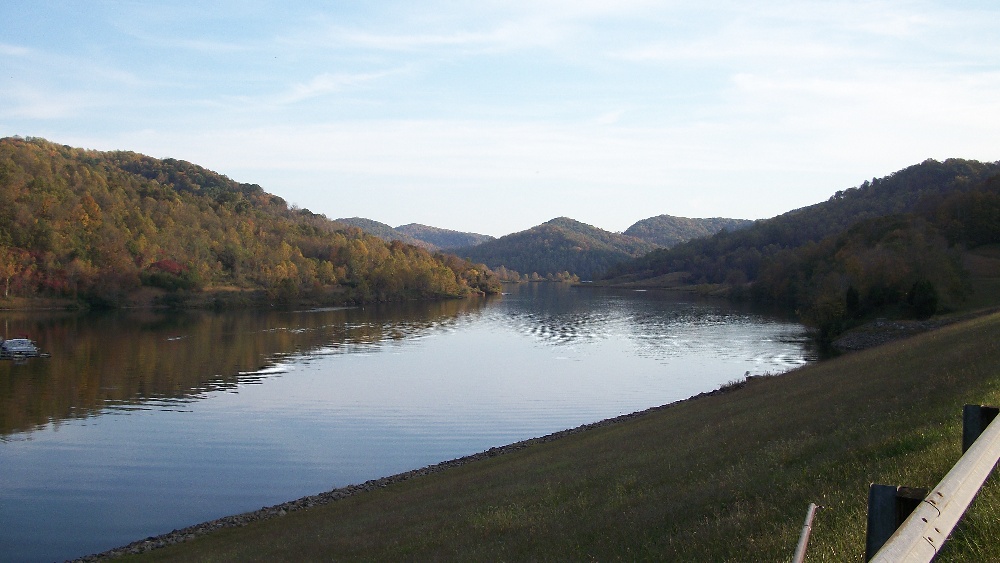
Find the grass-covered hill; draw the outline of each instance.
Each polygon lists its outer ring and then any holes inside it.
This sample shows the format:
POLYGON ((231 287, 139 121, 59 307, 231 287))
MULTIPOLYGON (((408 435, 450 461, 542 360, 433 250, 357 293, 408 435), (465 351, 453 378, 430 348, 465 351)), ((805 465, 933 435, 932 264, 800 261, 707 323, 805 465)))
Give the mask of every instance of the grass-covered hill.
MULTIPOLYGON (((814 519, 807 562, 862 561, 864 552, 867 495, 870 482, 933 489, 961 456, 961 410, 964 403, 1000 405, 1000 315, 992 315, 810 366, 780 376, 755 378, 721 393, 675 404, 623 421, 570 434, 427 475, 370 486, 368 490, 321 506, 302 508, 310 503, 290 503, 287 513, 237 528, 177 532, 176 537, 196 539, 145 554, 155 561, 333 560, 342 561, 789 561, 794 552, 809 502, 824 506, 814 519)), ((999 561, 1000 549, 1000 482, 995 476, 988 481, 935 561, 999 561)))
POLYGON ((340 302, 351 302, 460 295, 494 288, 492 275, 482 266, 397 242, 389 244, 356 228, 348 228, 304 209, 295 209, 257 185, 240 183, 194 164, 172 159, 158 159, 131 152, 100 152, 59 145, 39 138, 0 138, 0 280, 4 297, 59 297, 83 299, 94 305, 127 305, 141 289, 188 294, 206 289, 257 290, 274 299, 312 298, 340 302))
POLYGON ((455 249, 456 254, 477 262, 481 262, 492 268, 503 268, 524 274, 557 275, 566 272, 584 279, 592 279, 619 262, 643 255, 657 247, 651 243, 622 234, 609 232, 565 217, 560 217, 526 230, 473 246, 455 249))
POLYGON ((754 221, 743 219, 717 218, 692 218, 678 217, 665 214, 641 220, 626 229, 623 234, 644 240, 664 248, 668 248, 692 239, 711 236, 721 231, 733 231, 750 226, 754 221))
POLYGON ((413 223, 395 227, 396 231, 413 237, 421 241, 431 244, 440 249, 447 250, 464 247, 473 246, 496 239, 492 236, 475 233, 462 232, 413 223))
POLYGON ((780 303, 796 308, 804 317, 832 335, 859 320, 881 314, 925 316, 942 307, 953 306, 969 295, 962 255, 966 249, 1000 241, 1000 164, 952 159, 942 162, 930 160, 833 195, 828 201, 763 220, 738 231, 727 231, 654 252, 614 269, 607 275, 611 283, 646 284, 710 284, 727 289, 729 294, 780 303))

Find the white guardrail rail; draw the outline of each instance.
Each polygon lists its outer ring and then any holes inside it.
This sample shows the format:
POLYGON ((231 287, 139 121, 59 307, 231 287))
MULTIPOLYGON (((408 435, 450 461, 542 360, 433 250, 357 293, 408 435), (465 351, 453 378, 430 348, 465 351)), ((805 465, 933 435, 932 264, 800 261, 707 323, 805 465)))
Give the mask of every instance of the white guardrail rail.
MULTIPOLYGON (((1000 459, 1000 416, 993 419, 944 478, 919 504, 870 560, 877 563, 918 562, 930 562, 942 546, 1000 459)), ((967 406, 964 418, 968 426, 970 408, 978 409, 982 407, 967 406)), ((969 432, 967 426, 965 433, 967 437, 969 432)), ((974 415, 979 416, 977 409, 974 415)))

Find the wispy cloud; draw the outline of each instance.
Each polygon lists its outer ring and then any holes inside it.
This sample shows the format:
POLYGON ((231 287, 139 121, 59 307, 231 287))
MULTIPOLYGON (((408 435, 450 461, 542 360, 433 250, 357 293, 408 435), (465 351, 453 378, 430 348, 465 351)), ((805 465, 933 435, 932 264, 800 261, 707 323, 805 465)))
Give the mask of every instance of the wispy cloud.
POLYGON ((80 115, 88 108, 92 108, 99 105, 99 100, 89 96, 77 94, 54 92, 50 90, 19 85, 0 89, 0 118, 9 119, 56 120, 80 115))
POLYGON ((486 32, 466 32, 462 31, 443 34, 388 34, 346 29, 331 29, 329 35, 338 41, 355 46, 378 50, 395 50, 406 51, 429 47, 448 47, 494 45, 502 42, 507 34, 497 30, 486 32))
POLYGON ((14 45, 0 43, 0 55, 14 57, 23 57, 30 54, 31 50, 25 47, 14 45))
POLYGON ((361 73, 324 73, 314 76, 310 81, 293 85, 283 94, 278 96, 277 104, 291 104, 317 97, 350 89, 358 88, 370 83, 386 77, 406 72, 406 69, 393 69, 380 71, 361 73))
POLYGON ((192 37, 174 33, 155 33, 136 27, 130 27, 121 31, 134 39, 144 48, 152 47, 167 51, 182 50, 206 54, 225 55, 260 51, 260 42, 254 43, 198 37, 192 37))
POLYGON ((688 63, 721 62, 731 65, 754 60, 767 61, 773 64, 783 61, 796 61, 814 64, 821 60, 842 59, 846 57, 865 56, 866 52, 862 47, 843 46, 801 37, 782 37, 778 34, 742 34, 729 31, 693 41, 683 40, 672 42, 660 41, 609 53, 610 58, 636 62, 665 62, 688 63))
POLYGON ((624 109, 619 109, 617 110, 611 111, 601 115, 596 119, 596 123, 603 125, 609 125, 614 124, 620 121, 621 117, 625 114, 626 110, 624 109))
POLYGON ((0 56, 7 56, 8 51, 13 51, 4 70, 0 72, 0 115, 8 119, 27 119, 54 120, 104 114, 113 111, 121 111, 130 95, 150 87, 151 83, 133 73, 90 59, 78 53, 51 52, 47 50, 13 47, 0 45, 0 56))
POLYGON ((346 27, 337 25, 330 25, 288 37, 283 40, 293 44, 308 44, 326 48, 350 48, 368 50, 376 52, 393 52, 410 53, 422 51, 445 49, 454 52, 501 52, 550 45, 558 41, 567 31, 566 27, 535 20, 503 21, 484 27, 480 24, 469 23, 457 29, 452 28, 431 32, 415 33, 391 29, 346 27))

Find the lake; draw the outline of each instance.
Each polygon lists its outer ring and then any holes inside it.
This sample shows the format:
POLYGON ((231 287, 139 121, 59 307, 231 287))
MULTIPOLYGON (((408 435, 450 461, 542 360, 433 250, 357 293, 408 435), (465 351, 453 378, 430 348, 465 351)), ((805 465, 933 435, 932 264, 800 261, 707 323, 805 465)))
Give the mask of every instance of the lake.
POLYGON ((787 371, 817 358, 804 327, 788 317, 672 292, 612 290, 544 283, 506 286, 507 295, 489 298, 303 311, 50 313, 7 313, 0 316, 0 330, 5 337, 31 336, 50 357, 0 362, 0 561, 51 561, 82 556, 197 523, 483 451, 490 448, 683 399, 745 376, 787 371))

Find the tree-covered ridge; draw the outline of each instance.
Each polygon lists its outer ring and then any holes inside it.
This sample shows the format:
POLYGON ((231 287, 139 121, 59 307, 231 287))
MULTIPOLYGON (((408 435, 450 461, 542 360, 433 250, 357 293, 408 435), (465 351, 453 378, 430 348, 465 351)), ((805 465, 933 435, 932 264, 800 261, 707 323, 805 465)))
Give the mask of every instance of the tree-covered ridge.
POLYGON ((583 279, 592 279, 619 262, 641 255, 655 248, 653 244, 618 233, 613 233, 564 217, 560 217, 529 229, 474 246, 456 249, 455 253, 477 262, 482 262, 492 268, 505 268, 527 274, 536 273, 545 276, 565 274, 578 276, 583 279))
POLYGON ((942 304, 956 303, 967 289, 960 261, 962 249, 1000 242, 1000 164, 953 159, 942 162, 930 160, 836 194, 827 201, 760 222, 738 232, 725 232, 648 254, 611 272, 608 276, 631 282, 675 273, 691 284, 723 284, 734 294, 790 305, 830 335, 858 320, 883 313, 925 316, 942 304))
POLYGON ((431 251, 446 250, 479 244, 489 240, 495 240, 491 236, 474 233, 467 233, 413 223, 396 227, 374 220, 360 217, 339 218, 334 221, 342 224, 359 228, 368 233, 387 241, 398 240, 415 246, 419 246, 431 251))
POLYGON ((446 250, 476 245, 496 239, 492 236, 475 233, 455 231, 414 223, 405 225, 395 227, 396 231, 410 236, 441 249, 446 250))
POLYGON ((440 250, 438 246, 434 245, 396 229, 387 224, 374 220, 361 217, 351 217, 349 218, 341 218, 335 219, 335 222, 348 226, 357 227, 366 233, 377 237, 387 242, 395 240, 424 248, 431 251, 440 250))
POLYGON ((342 227, 320 215, 294 208, 254 184, 242 184, 191 163, 170 159, 161 160, 130 152, 102 152, 73 148, 34 138, 0 138, 0 275, 6 295, 80 297, 95 303, 120 306, 141 286, 189 290, 224 287, 265 290, 274 297, 318 296, 339 301, 365 301, 458 295, 494 288, 494 277, 485 267, 397 242, 389 244, 358 229, 342 227))
POLYGON ((710 236, 721 231, 732 231, 751 226, 753 220, 722 218, 692 218, 678 217, 664 214, 658 216, 640 220, 625 230, 623 234, 647 241, 661 247, 668 248, 692 239, 710 236))
POLYGON ((746 229, 720 232, 709 238, 695 239, 669 249, 657 250, 611 272, 608 276, 627 275, 638 279, 655 277, 672 272, 690 272, 697 282, 719 283, 724 282, 732 270, 747 274, 747 280, 754 280, 763 257, 785 249, 798 247, 844 231, 859 221, 893 214, 906 213, 916 209, 919 202, 954 192, 973 189, 979 182, 1000 171, 1000 164, 953 159, 942 162, 931 160, 901 170, 885 178, 866 181, 860 186, 837 192, 828 201, 788 212, 771 219, 758 221, 746 229))

